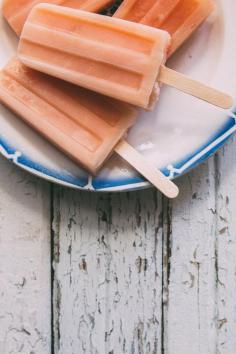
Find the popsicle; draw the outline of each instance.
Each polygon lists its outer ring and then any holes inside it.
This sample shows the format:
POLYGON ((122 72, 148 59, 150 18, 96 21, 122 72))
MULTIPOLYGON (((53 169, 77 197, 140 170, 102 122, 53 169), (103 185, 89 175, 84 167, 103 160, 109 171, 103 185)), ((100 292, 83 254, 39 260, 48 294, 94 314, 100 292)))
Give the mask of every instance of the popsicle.
POLYGON ((32 8, 36 5, 43 2, 59 5, 76 9, 81 9, 92 12, 98 12, 102 10, 111 4, 114 0, 4 0, 2 10, 3 10, 3 14, 6 19, 10 25, 17 35, 20 35, 25 22, 32 8))
POLYGON ((19 47, 18 56, 23 63, 35 69, 84 87, 126 102, 142 107, 148 107, 153 94, 158 94, 158 84, 156 80, 160 66, 165 62, 167 49, 170 43, 170 37, 168 33, 153 28, 100 15, 47 4, 41 4, 33 8, 23 30, 19 47))
POLYGON ((129 21, 133 21, 165 30, 171 34, 172 38, 172 43, 169 51, 168 56, 172 55, 212 12, 215 8, 215 2, 212 0, 149 0, 145 1, 141 0, 124 0, 114 15, 114 17, 121 18, 129 21))
POLYGON ((125 135, 128 129, 136 122, 137 112, 132 106, 101 95, 48 76, 28 68, 21 64, 17 59, 12 59, 0 73, 0 101, 16 113, 27 123, 55 145, 76 162, 95 175, 109 156, 115 151, 135 168, 166 195, 170 197, 176 197, 179 189, 125 141, 121 140, 125 135))
POLYGON ((166 54, 170 44, 170 35, 165 31, 140 24, 78 10, 46 4, 40 4, 33 8, 24 26, 18 50, 18 57, 25 65, 37 70, 83 87, 131 104, 147 109, 151 109, 159 98, 160 82, 165 83, 217 105, 227 108, 231 107, 233 101, 230 97, 187 78, 165 67, 166 54))

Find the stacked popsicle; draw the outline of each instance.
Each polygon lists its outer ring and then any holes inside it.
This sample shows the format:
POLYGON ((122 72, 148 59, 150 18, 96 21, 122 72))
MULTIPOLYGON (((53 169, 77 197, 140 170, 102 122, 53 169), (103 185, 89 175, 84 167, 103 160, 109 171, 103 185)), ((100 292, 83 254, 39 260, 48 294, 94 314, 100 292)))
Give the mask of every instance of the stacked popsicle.
POLYGON ((72 83, 128 103, 147 109, 152 109, 159 97, 160 82, 173 86, 185 92, 227 109, 232 103, 231 97, 185 77, 164 66, 171 43, 171 38, 167 31, 162 30, 136 23, 68 8, 47 4, 35 6, 28 17, 22 33, 18 51, 18 57, 26 65, 32 68, 72 83))
MULTIPOLYGON (((68 7, 46 4, 41 4, 34 7, 27 18, 21 37, 18 52, 18 58, 24 65, 15 60, 2 71, 0 79, 0 99, 43 135, 92 173, 96 173, 113 150, 117 152, 166 195, 174 198, 178 193, 177 187, 151 165, 123 139, 128 128, 135 122, 136 112, 129 104, 149 109, 159 99, 160 81, 226 109, 231 106, 232 100, 230 96, 196 82, 169 69, 164 66, 169 48, 176 49, 192 32, 213 9, 212 1, 205 1, 210 5, 201 8, 201 15, 195 9, 201 1, 194 0, 182 1, 165 1, 170 10, 163 6, 163 1, 144 1, 127 1, 119 11, 132 7, 135 3, 140 4, 131 17, 132 22, 73 9, 73 1, 67 1, 68 7), (140 24, 145 16, 150 17, 148 11, 155 4, 160 8, 159 18, 164 18, 164 23, 170 23, 168 31, 140 24), (179 11, 181 5, 184 13, 178 23, 168 18, 179 11), (169 32, 174 35, 177 45, 171 46, 171 38, 169 32), (177 27, 182 29, 176 37, 177 27), (53 79, 43 74, 58 78, 53 79), (31 69, 45 73, 41 74, 31 69), (25 65, 31 68, 26 70, 25 65)), ((80 1, 80 3, 98 3, 95 1, 80 1)), ((120 17, 127 18, 126 14, 120 17)))
POLYGON ((213 11, 215 8, 215 2, 211 0, 136 0, 124 0, 123 2, 114 15, 115 17, 139 23, 165 30, 172 36, 172 43, 169 51, 168 56, 172 55, 190 36, 213 11))
POLYGON ((134 124, 137 114, 136 110, 132 107, 126 104, 73 85, 61 81, 26 67, 20 63, 17 59, 12 59, 0 73, 0 95, 2 102, 12 109, 29 124, 62 150, 74 160, 82 165, 89 171, 94 174, 98 172, 104 162, 121 138, 125 136, 127 129, 134 124))
POLYGON ((46 1, 38 0, 4 0, 3 5, 3 14, 6 19, 10 25, 17 35, 21 34, 24 24, 29 14, 33 7, 40 3, 44 2, 53 4, 57 5, 61 5, 72 8, 76 9, 80 9, 92 12, 99 12, 101 11, 112 3, 112 0, 44 0, 46 1))
POLYGON ((30 14, 23 30, 18 50, 18 57, 24 64, 32 68, 78 85, 131 104, 145 108, 149 107, 151 97, 158 94, 159 88, 156 80, 161 66, 166 60, 166 55, 171 39, 167 32, 134 23, 82 11, 76 11, 69 8, 60 7, 47 4, 42 4, 34 8, 30 14))

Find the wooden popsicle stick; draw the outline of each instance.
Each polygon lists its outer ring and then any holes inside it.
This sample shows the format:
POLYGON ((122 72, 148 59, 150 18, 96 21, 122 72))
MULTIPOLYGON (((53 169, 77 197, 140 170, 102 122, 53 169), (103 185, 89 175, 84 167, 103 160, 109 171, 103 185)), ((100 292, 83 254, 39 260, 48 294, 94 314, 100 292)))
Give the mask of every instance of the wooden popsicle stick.
POLYGON ((150 182, 159 190, 166 196, 169 198, 175 198, 179 195, 179 190, 177 186, 163 174, 157 169, 153 167, 151 163, 147 162, 147 160, 130 145, 130 144, 123 140, 115 147, 115 152, 125 160, 131 165, 143 176, 150 182))
POLYGON ((232 97, 227 94, 217 90, 199 82, 173 70, 168 68, 163 65, 161 68, 160 73, 158 77, 158 81, 173 87, 179 90, 191 95, 208 102, 214 105, 226 109, 230 109, 233 105, 233 101, 232 97))

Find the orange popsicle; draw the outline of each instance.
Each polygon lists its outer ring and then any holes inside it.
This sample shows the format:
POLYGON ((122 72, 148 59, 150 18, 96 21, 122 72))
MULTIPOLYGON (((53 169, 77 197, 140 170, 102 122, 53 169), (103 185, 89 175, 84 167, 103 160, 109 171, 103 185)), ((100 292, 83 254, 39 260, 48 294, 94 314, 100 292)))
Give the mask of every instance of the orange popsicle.
POLYGON ((123 2, 114 15, 114 17, 121 18, 126 20, 140 23, 168 31, 172 37, 172 44, 168 56, 172 55, 181 45, 198 27, 210 14, 215 8, 215 4, 213 0, 138 0, 124 0, 123 2))
POLYGON ((95 174, 103 164, 121 138, 124 136, 128 128, 133 125, 136 119, 137 113, 131 106, 106 97, 47 76, 24 66, 17 60, 13 59, 0 73, 0 100, 7 106, 21 117, 27 123, 37 130, 45 137, 54 144, 76 162, 82 165, 89 171, 95 174))
POLYGON ((144 108, 148 108, 154 97, 158 96, 159 90, 157 79, 161 65, 165 63, 167 50, 170 44, 170 35, 165 31, 122 20, 78 10, 46 4, 40 4, 33 8, 25 24, 22 34, 18 52, 18 57, 25 65, 48 74, 112 97, 144 108))
POLYGON ((232 97, 225 93, 212 88, 165 67, 166 54, 170 43, 170 36, 167 31, 159 30, 155 28, 136 23, 53 5, 45 4, 40 4, 33 9, 26 22, 21 38, 18 51, 18 57, 25 65, 42 72, 103 94, 150 110, 159 98, 160 82, 172 86, 188 94, 195 96, 212 104, 227 109, 232 106, 232 97))
POLYGON ((92 12, 98 12, 102 10, 114 1, 112 0, 43 0, 45 1, 39 0, 3 0, 3 14, 6 19, 17 35, 20 35, 25 22, 32 8, 36 5, 43 2, 55 4, 77 9, 81 9, 92 12))
POLYGON ((136 121, 137 111, 129 105, 59 80, 25 67, 14 58, 0 73, 0 101, 21 117, 26 123, 30 125, 75 161, 82 165, 89 171, 94 174, 99 170, 105 161, 114 151, 127 161, 168 197, 173 198, 178 195, 178 188, 167 178, 124 140, 121 140, 130 126, 136 121))

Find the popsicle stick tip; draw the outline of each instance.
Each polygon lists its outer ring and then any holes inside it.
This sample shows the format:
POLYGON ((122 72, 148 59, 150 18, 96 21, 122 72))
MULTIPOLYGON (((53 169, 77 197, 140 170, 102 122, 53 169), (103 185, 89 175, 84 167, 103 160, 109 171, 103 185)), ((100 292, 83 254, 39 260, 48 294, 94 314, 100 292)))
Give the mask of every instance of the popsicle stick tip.
POLYGON ((225 94, 224 101, 223 103, 222 101, 222 108, 228 109, 232 108, 234 104, 234 100, 233 100, 232 96, 225 94), (224 104, 224 108, 223 106, 224 104))
POLYGON ((232 107, 234 102, 231 96, 225 93, 213 88, 206 85, 198 81, 192 79, 185 75, 184 75, 162 65, 161 68, 160 73, 157 80, 165 84, 173 87, 185 93, 193 96, 209 103, 213 105, 224 109, 228 109, 232 107))
POLYGON ((177 198, 179 195, 179 189, 176 184, 175 184, 172 182, 171 181, 172 185, 170 189, 169 187, 168 194, 169 195, 166 195, 168 198, 173 199, 177 198))
POLYGON ((149 162, 146 159, 146 158, 137 151, 127 142, 123 140, 123 141, 119 142, 115 149, 116 153, 129 163, 132 166, 143 176, 168 198, 172 199, 177 197, 179 193, 179 188, 160 171, 156 168, 149 162))

